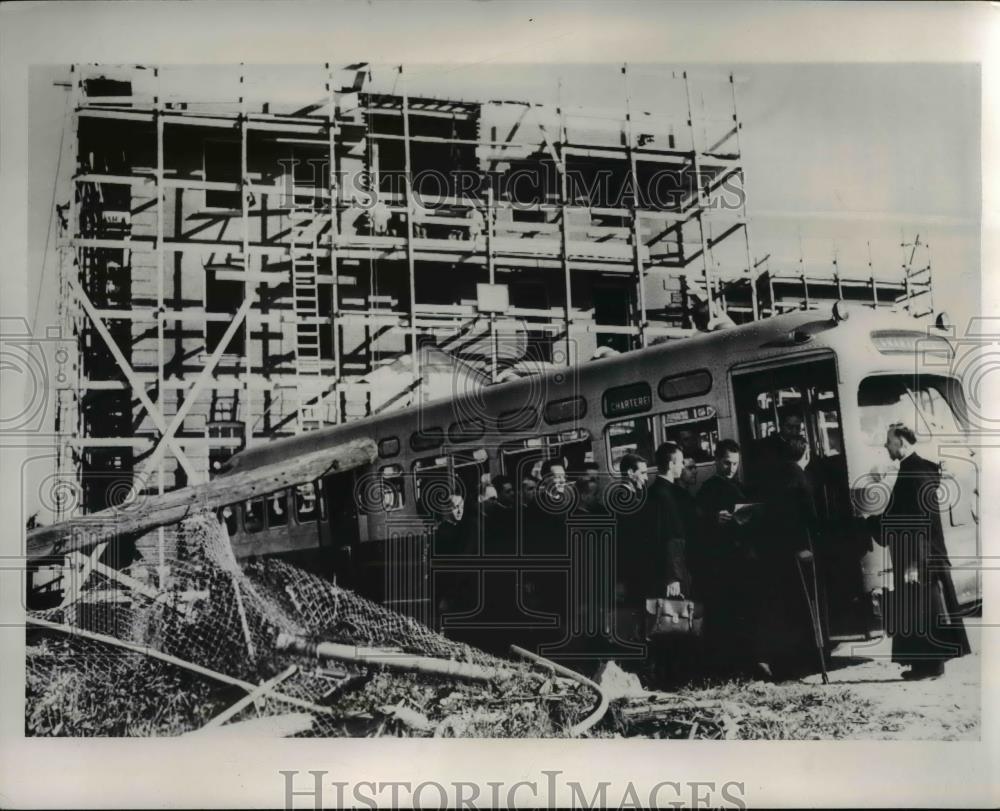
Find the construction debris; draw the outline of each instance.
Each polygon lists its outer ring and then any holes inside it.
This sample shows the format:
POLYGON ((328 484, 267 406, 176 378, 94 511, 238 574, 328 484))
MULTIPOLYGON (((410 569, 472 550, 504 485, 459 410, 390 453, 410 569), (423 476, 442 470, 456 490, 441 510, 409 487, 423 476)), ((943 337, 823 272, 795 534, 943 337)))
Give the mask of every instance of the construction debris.
POLYGON ((552 671, 590 688, 596 693, 598 700, 597 706, 591 714, 582 721, 572 726, 569 731, 571 735, 579 735, 585 733, 602 719, 608 708, 608 699, 601 689, 597 684, 578 673, 517 646, 511 646, 512 652, 552 671))
POLYGON ((531 737, 574 734, 595 702, 595 691, 585 679, 533 672, 528 665, 495 657, 441 636, 415 620, 368 601, 327 581, 278 560, 260 560, 241 569, 233 564, 225 530, 211 513, 189 517, 177 529, 169 590, 154 590, 130 575, 110 578, 96 570, 80 585, 73 601, 29 613, 27 727, 31 735, 140 735, 213 734, 255 718, 287 715, 288 704, 308 712, 311 723, 253 727, 264 733, 320 736, 397 734, 432 736, 531 737), (129 599, 91 602, 89 593, 107 591, 112 584, 129 599), (204 600, 181 599, 192 591, 208 592, 204 600), (239 611, 233 592, 240 593, 239 611))
POLYGON ((275 642, 275 650, 315 657, 322 660, 333 660, 419 673, 436 676, 451 677, 476 681, 487 681, 505 678, 512 674, 507 668, 490 668, 456 661, 409 655, 397 650, 361 647, 324 641, 314 642, 304 638, 281 634, 275 642))
POLYGON ((613 715, 622 734, 633 736, 645 735, 655 737, 725 739, 735 739, 739 737, 740 721, 743 715, 739 707, 731 702, 719 701, 700 701, 673 694, 656 692, 642 697, 621 699, 613 708, 613 715))
POLYGON ((446 638, 417 622, 279 560, 260 560, 241 568, 233 566, 224 530, 210 513, 187 518, 177 529, 169 590, 154 590, 133 574, 109 576, 98 565, 78 587, 74 601, 28 614, 26 728, 31 736, 125 736, 206 735, 488 737, 616 736, 710 739, 763 739, 837 734, 838 726, 868 723, 864 706, 854 703, 848 693, 801 687, 790 711, 789 692, 758 684, 730 684, 697 693, 647 691, 613 662, 604 665, 594 680, 530 652, 512 649, 520 661, 502 659, 446 638), (113 588, 128 599, 95 601, 89 598, 113 588), (321 650, 338 653, 337 660, 315 656, 321 650), (233 592, 239 591, 244 612, 237 610, 233 592), (185 599, 192 592, 206 593, 199 600, 185 599))
POLYGON ((624 671, 612 659, 600 665, 594 679, 611 702, 620 698, 644 697, 648 693, 643 687, 637 674, 624 671))

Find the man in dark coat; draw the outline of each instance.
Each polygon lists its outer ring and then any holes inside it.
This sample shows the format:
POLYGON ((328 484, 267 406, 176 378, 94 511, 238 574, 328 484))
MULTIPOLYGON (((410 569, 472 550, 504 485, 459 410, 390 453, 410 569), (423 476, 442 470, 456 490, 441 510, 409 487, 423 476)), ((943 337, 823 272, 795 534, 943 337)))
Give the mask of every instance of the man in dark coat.
POLYGON ((759 491, 762 497, 762 517, 754 531, 757 563, 754 583, 756 614, 754 625, 754 651, 758 676, 780 678, 796 675, 816 663, 818 654, 811 610, 815 608, 823 614, 821 606, 810 606, 819 597, 813 593, 813 577, 810 568, 816 564, 811 541, 818 523, 811 487, 803 469, 807 463, 807 441, 801 435, 785 443, 781 450, 781 456, 770 466, 768 478, 760 483, 759 491))
MULTIPOLYGON (((564 556, 568 553, 567 526, 568 511, 574 506, 576 496, 567 480, 565 459, 557 457, 547 459, 542 463, 540 473, 541 477, 533 501, 524 510, 521 517, 525 539, 524 554, 538 556, 564 556)), ((530 610, 557 614, 560 618, 561 627, 565 628, 570 616, 569 597, 564 577, 553 569, 536 569, 524 574, 525 604, 530 610)))
MULTIPOLYGON (((683 452, 677 444, 666 441, 656 449, 655 458, 659 473, 648 489, 643 511, 643 528, 638 560, 643 598, 692 598, 692 581, 687 562, 686 544, 695 524, 694 505, 690 496, 679 483, 683 468, 683 452)), ((687 675, 693 664, 696 648, 695 640, 680 636, 668 645, 662 644, 652 651, 653 680, 675 682, 687 675)))
POLYGON ((738 672, 749 666, 749 635, 752 617, 750 610, 753 595, 755 558, 749 540, 748 517, 743 513, 737 514, 736 506, 749 503, 738 478, 740 463, 740 446, 733 439, 723 439, 717 444, 714 455, 716 471, 699 489, 696 500, 700 530, 699 534, 700 550, 692 562, 700 593, 705 602, 706 620, 706 637, 717 671, 738 672))
POLYGON ((754 443, 745 469, 751 481, 757 482, 768 478, 773 467, 780 464, 786 456, 789 443, 802 436, 803 424, 802 413, 793 406, 785 406, 779 410, 778 418, 779 422, 777 431, 754 443))
POLYGON ((649 487, 644 510, 645 528, 644 549, 641 555, 644 574, 645 597, 690 597, 692 584, 686 556, 687 538, 694 523, 693 506, 687 493, 679 483, 683 468, 683 453, 676 443, 666 442, 657 447, 655 457, 659 473, 649 487))
POLYGON ((642 567, 638 564, 644 530, 644 519, 641 511, 648 482, 647 461, 637 454, 627 452, 619 462, 621 479, 610 488, 608 495, 609 505, 614 513, 616 521, 616 591, 620 602, 637 603, 644 597, 638 577, 642 567))
POLYGON ((620 639, 641 640, 645 634, 642 625, 644 614, 645 585, 642 581, 643 563, 642 558, 645 548, 645 527, 643 509, 648 480, 647 461, 637 454, 627 452, 619 461, 620 480, 609 487, 606 494, 606 500, 616 522, 615 556, 616 564, 615 596, 616 600, 616 627, 620 639))
POLYGON ((934 678, 944 674, 945 661, 971 653, 969 643, 959 612, 958 600, 951 576, 938 499, 940 480, 939 466, 915 453, 916 436, 911 429, 898 422, 888 429, 885 447, 891 459, 899 461, 899 470, 888 507, 877 520, 880 529, 877 540, 890 548, 894 589, 887 606, 887 630, 892 636, 893 662, 911 666, 901 676, 908 680, 934 678))
MULTIPOLYGON (((447 557, 475 555, 477 551, 477 538, 465 509, 464 496, 454 491, 439 511, 437 525, 434 532, 432 550, 434 557, 447 557)), ((475 608, 477 597, 476 591, 477 579, 468 572, 457 570, 435 572, 433 587, 438 596, 437 605, 439 621, 447 614, 467 612, 475 608)))

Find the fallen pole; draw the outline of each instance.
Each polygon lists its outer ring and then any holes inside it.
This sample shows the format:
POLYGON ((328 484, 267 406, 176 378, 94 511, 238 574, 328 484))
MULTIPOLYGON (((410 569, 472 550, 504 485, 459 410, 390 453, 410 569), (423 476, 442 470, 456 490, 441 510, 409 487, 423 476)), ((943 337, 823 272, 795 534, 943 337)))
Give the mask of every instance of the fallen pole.
MULTIPOLYGON (((178 658, 151 648, 93 632, 29 616, 25 618, 29 624, 70 635, 78 636, 148 656, 232 686, 237 686, 249 692, 257 691, 260 686, 227 675, 178 658)), ((272 692, 268 694, 275 699, 314 712, 330 715, 334 714, 333 709, 277 692, 272 692)))
POLYGON ((506 675, 505 670, 475 664, 402 653, 390 650, 357 646, 331 642, 313 642, 298 636, 283 633, 278 636, 275 645, 276 649, 325 660, 345 661, 370 666, 378 666, 399 670, 478 681, 490 681, 506 675))
POLYGON ((609 702, 603 691, 598 684, 573 670, 557 664, 546 658, 528 651, 513 644, 510 651, 541 666, 548 668, 593 690, 599 697, 598 707, 587 718, 570 728, 570 735, 579 735, 587 731, 603 718, 609 706, 609 702))
POLYGON ((137 535, 162 526, 179 522, 198 512, 212 510, 314 481, 331 471, 342 472, 369 464, 378 455, 374 441, 366 437, 344 441, 331 447, 301 450, 290 456, 288 442, 302 437, 277 440, 266 446, 279 460, 253 467, 239 468, 201 484, 189 486, 157 495, 140 495, 126 505, 110 508, 27 531, 26 554, 31 559, 65 555, 73 551, 86 551, 102 541, 114 540, 127 535, 137 535))

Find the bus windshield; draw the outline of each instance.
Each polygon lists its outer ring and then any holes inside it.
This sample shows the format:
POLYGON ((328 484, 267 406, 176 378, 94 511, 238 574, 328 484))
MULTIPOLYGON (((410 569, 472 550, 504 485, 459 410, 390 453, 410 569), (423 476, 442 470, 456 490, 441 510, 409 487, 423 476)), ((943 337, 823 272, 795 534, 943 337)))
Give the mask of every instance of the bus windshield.
MULTIPOLYGON (((962 393, 958 382, 950 378, 932 375, 873 375, 864 379, 859 387, 858 396, 861 434, 870 456, 858 469, 863 470, 881 469, 889 461, 884 448, 888 428, 892 423, 901 422, 912 428, 921 441, 936 436, 960 436, 964 434, 962 393)), ((929 458, 935 458, 934 443, 921 442, 921 453, 929 458)))

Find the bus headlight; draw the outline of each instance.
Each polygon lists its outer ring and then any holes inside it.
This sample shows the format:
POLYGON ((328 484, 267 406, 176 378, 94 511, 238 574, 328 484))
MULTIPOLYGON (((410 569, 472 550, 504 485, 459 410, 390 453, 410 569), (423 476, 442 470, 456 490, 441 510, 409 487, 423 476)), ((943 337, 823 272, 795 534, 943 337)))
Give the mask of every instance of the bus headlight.
POLYGON ((833 306, 832 313, 834 321, 838 323, 848 320, 850 312, 845 301, 841 299, 835 302, 833 306))

